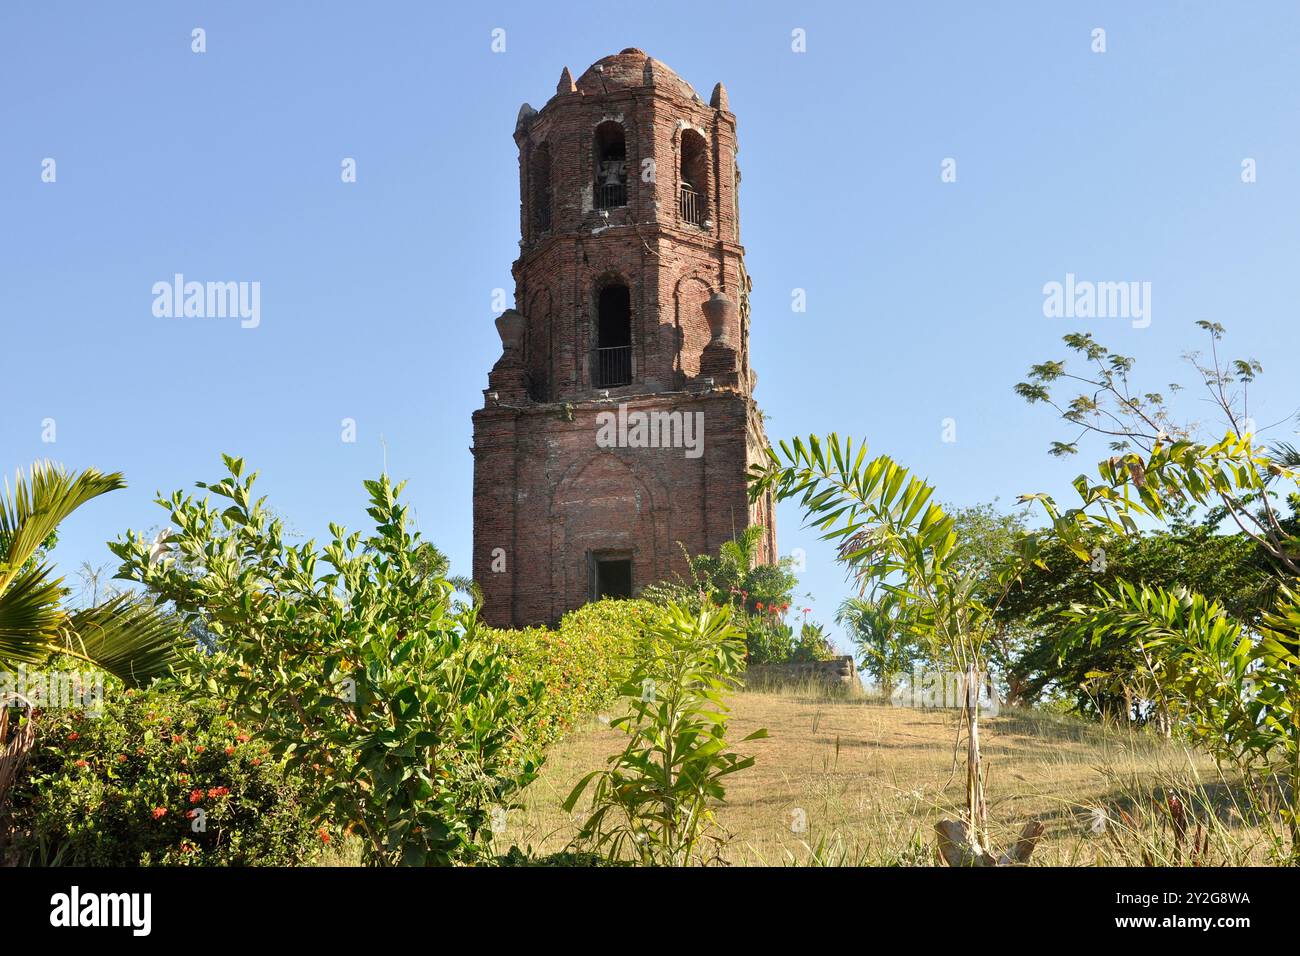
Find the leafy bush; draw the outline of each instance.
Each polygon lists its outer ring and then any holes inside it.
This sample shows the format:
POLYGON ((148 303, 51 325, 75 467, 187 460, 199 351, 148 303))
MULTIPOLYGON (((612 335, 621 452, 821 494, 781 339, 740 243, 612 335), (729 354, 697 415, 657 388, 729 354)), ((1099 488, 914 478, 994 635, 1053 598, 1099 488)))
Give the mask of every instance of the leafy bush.
POLYGON ((312 811, 362 839, 364 861, 369 865, 470 863, 486 857, 493 809, 510 807, 510 799, 537 774, 538 757, 522 744, 542 698, 542 684, 511 673, 506 658, 486 636, 472 609, 451 608, 451 586, 429 561, 387 476, 366 483, 375 530, 368 538, 332 524, 330 543, 319 551, 313 541, 294 546, 284 540, 283 526, 252 493, 256 474, 243 478, 243 461, 226 456, 227 477, 202 487, 222 501, 216 506, 178 492, 157 502, 169 511, 172 528, 164 553, 130 532, 112 548, 123 561, 121 576, 140 582, 208 635, 214 649, 191 651, 183 679, 190 694, 219 699, 306 780, 313 798, 312 811))
POLYGON ((1256 808, 1276 807, 1290 838, 1289 851, 1280 839, 1273 838, 1273 853, 1293 864, 1300 859, 1300 738, 1295 715, 1300 711, 1300 591, 1282 585, 1277 607, 1263 615, 1256 634, 1228 615, 1220 604, 1187 590, 1174 591, 1122 583, 1112 593, 1099 589, 1096 606, 1075 606, 1068 613, 1067 643, 1124 645, 1148 667, 1156 711, 1167 727, 1177 726, 1221 762, 1237 768, 1256 808))
POLYGON ((1186 588, 1218 603, 1229 616, 1253 628, 1263 611, 1274 604, 1281 579, 1269 571, 1263 550, 1245 534, 1222 534, 1220 527, 1221 513, 1200 524, 1180 524, 1172 530, 1154 529, 1126 536, 1087 534, 1084 546, 1095 558, 1087 563, 1079 561, 1061 540, 1045 544, 1041 556, 1045 567, 1030 567, 996 611, 997 620, 1011 632, 1025 635, 1009 661, 1008 682, 1019 697, 1035 701, 1044 695, 1065 696, 1077 713, 1088 716, 1107 715, 1129 720, 1140 718, 1134 703, 1143 695, 1130 693, 1142 682, 1147 669, 1129 644, 1105 642, 1072 643, 1063 639, 1063 614, 1074 605, 1094 604, 1098 587, 1111 592, 1126 582, 1170 590, 1186 588))
MULTIPOLYGON (((622 689, 631 711, 611 723, 630 735, 625 750, 609 759, 608 768, 591 772, 580 780, 563 805, 571 813, 585 790, 594 781, 591 812, 577 839, 614 861, 634 860, 642 864, 679 866, 717 860, 725 839, 716 824, 714 809, 725 797, 724 777, 752 766, 754 759, 729 752, 726 736, 729 709, 723 701, 724 694, 736 690, 744 647, 725 610, 711 607, 695 615, 673 605, 657 630, 654 651, 636 667, 622 689)), ((761 729, 744 738, 749 741, 768 735, 761 729)))
POLYGON ((43 712, 38 720, 39 734, 24 783, 16 789, 12 810, 19 860, 40 864, 104 866, 164 865, 292 865, 305 861, 322 842, 307 810, 303 783, 272 758, 266 745, 240 728, 212 702, 187 703, 171 692, 131 690, 109 677, 100 716, 69 710, 43 712))
POLYGON ((754 664, 825 661, 834 657, 834 650, 821 624, 805 620, 800 623, 798 632, 781 618, 786 608, 780 607, 771 610, 749 613, 732 609, 732 620, 745 636, 748 663, 754 664))
POLYGON ((510 680, 515 686, 538 680, 547 689, 523 731, 524 743, 535 748, 555 741, 579 719, 611 704, 617 697, 620 686, 636 661, 648 654, 656 624, 665 617, 665 611, 645 600, 604 600, 587 605, 564 616, 555 630, 539 627, 514 630, 482 630, 485 639, 495 641, 508 663, 510 680))
POLYGON ((688 582, 664 582, 644 588, 642 596, 659 606, 676 605, 696 614, 707 605, 728 608, 734 625, 745 634, 747 662, 759 664, 830 659, 833 651, 820 625, 804 622, 798 634, 783 619, 789 610, 797 579, 792 570, 792 559, 784 559, 775 564, 758 564, 758 549, 764 530, 761 526, 750 526, 730 541, 724 542, 717 555, 685 555, 690 577, 688 582))
POLYGON ((835 657, 834 649, 829 640, 822 625, 805 620, 801 623, 798 637, 790 659, 799 662, 824 661, 835 657))

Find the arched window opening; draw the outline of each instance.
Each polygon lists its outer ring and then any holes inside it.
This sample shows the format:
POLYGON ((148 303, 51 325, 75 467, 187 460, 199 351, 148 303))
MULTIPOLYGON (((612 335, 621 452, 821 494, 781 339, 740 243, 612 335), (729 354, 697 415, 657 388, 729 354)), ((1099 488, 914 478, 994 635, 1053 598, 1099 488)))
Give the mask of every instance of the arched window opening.
POLYGON ((682 221, 699 226, 706 218, 707 194, 707 146, 703 137, 696 130, 685 129, 681 138, 680 163, 679 210, 682 221))
POLYGON ((530 158, 530 189, 532 208, 532 221, 534 230, 538 233, 548 231, 551 227, 552 183, 551 174, 551 158, 548 144, 540 143, 533 148, 530 158))
POLYGON ((525 356, 527 372, 528 394, 536 402, 546 402, 548 398, 549 343, 547 339, 551 328, 551 319, 549 305, 549 296, 539 296, 534 298, 527 320, 525 346, 525 356))
POLYGON ((622 125, 613 121, 604 121, 596 128, 594 146, 595 168, 595 209, 607 209, 624 206, 627 202, 627 170, 625 138, 622 125))
POLYGON ((630 384, 632 380, 630 295, 628 287, 622 284, 610 284, 601 289, 598 299, 596 365, 595 384, 599 387, 610 387, 630 384))

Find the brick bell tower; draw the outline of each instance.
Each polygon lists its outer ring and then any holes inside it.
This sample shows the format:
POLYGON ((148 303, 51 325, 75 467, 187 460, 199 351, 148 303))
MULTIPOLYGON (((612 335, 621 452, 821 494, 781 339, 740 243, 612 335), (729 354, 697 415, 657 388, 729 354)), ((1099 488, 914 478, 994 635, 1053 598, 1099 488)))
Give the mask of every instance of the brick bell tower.
POLYGON ((739 231, 735 121, 721 83, 707 104, 671 69, 635 48, 596 61, 576 82, 565 67, 556 94, 539 110, 523 104, 513 133, 520 153, 521 253, 513 265, 515 307, 495 319, 504 351, 490 372, 484 406, 473 414, 474 510, 473 576, 484 594, 484 619, 498 627, 546 623, 598 596, 634 596, 642 587, 686 571, 681 544, 692 554, 712 552, 750 524, 764 526, 760 561, 777 558, 771 499, 749 505, 745 473, 767 445, 749 361, 749 290, 739 231))

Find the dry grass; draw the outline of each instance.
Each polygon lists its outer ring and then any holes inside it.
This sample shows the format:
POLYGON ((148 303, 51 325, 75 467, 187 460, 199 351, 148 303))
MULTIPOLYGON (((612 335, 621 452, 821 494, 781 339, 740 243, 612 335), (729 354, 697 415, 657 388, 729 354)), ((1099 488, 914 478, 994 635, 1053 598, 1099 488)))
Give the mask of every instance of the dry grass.
MULTIPOLYGON (((733 836, 725 857, 735 865, 808 863, 929 864, 934 823, 942 816, 952 816, 964 797, 964 776, 954 758, 957 712, 890 707, 862 698, 831 699, 812 693, 746 692, 733 697, 732 740, 765 726, 772 736, 742 746, 757 758, 756 766, 733 777, 719 819, 733 836), (807 822, 805 832, 793 832, 801 811, 807 822)), ((1259 834, 1240 826, 1231 806, 1231 794, 1208 759, 1146 733, 1117 730, 1040 712, 1014 710, 981 724, 988 778, 987 795, 995 840, 1005 840, 1029 819, 1041 819, 1048 829, 1034 862, 1072 865, 1140 863, 1148 843, 1158 863, 1167 819, 1153 809, 1152 794, 1174 787, 1213 834, 1209 864, 1261 862, 1263 849, 1259 834), (1091 833, 1094 808, 1104 808, 1113 822, 1125 808, 1138 832, 1091 833)), ((524 811, 513 811, 501 842, 544 853, 562 850, 576 834, 580 818, 567 816, 559 807, 576 781, 624 745, 625 736, 596 720, 552 748, 541 777, 526 791, 524 811)))

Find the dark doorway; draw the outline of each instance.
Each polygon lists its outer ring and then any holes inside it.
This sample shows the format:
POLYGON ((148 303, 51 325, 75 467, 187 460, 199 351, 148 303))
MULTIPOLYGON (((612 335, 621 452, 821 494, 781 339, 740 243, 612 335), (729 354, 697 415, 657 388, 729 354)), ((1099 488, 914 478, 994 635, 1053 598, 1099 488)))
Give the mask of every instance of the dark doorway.
POLYGON ((632 560, 626 557, 595 557, 593 571, 593 600, 605 598, 630 598, 632 594, 632 560))

